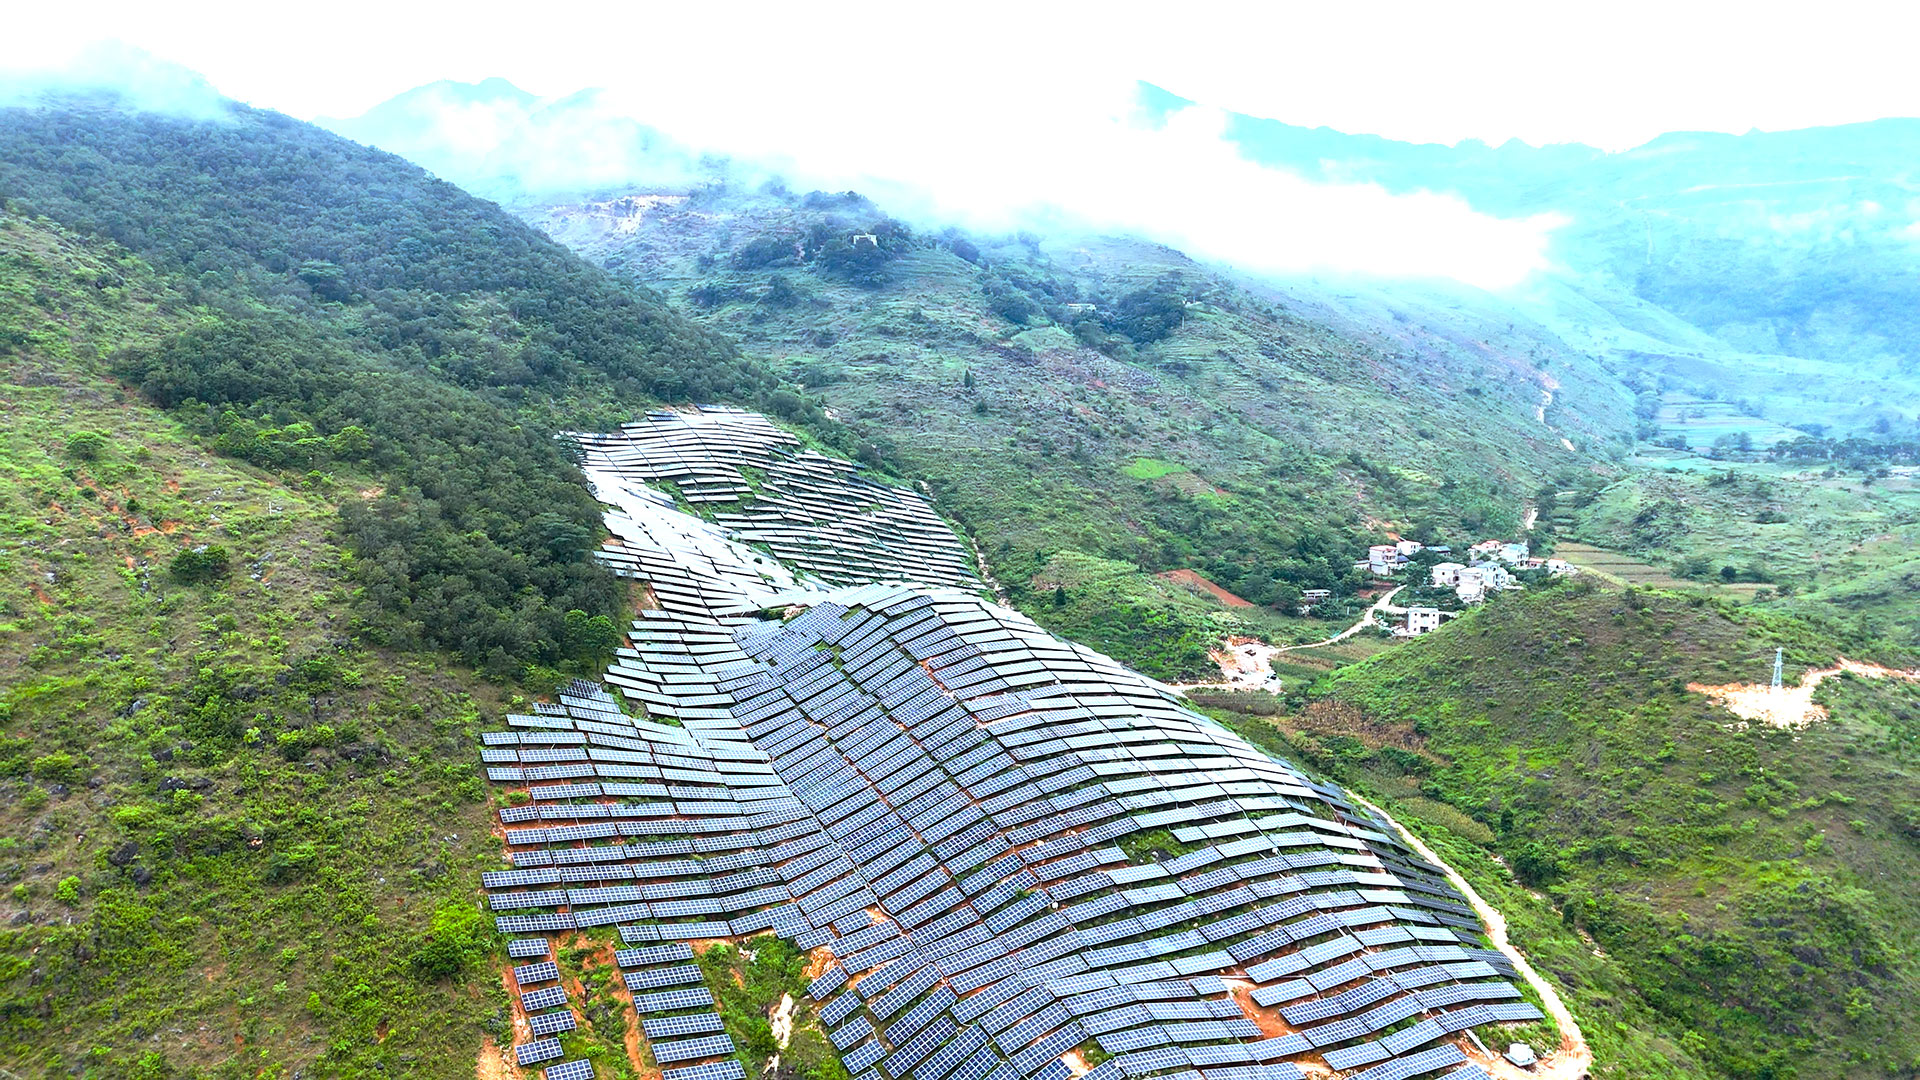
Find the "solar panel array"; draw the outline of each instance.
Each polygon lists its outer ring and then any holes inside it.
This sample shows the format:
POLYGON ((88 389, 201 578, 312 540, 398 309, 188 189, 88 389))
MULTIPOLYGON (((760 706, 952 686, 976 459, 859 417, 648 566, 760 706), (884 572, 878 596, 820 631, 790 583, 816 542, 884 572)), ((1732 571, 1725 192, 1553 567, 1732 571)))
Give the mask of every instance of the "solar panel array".
POLYGON ((798 440, 759 415, 725 407, 704 406, 693 412, 657 410, 611 434, 575 434, 590 470, 604 469, 645 485, 671 484, 686 504, 702 509, 740 540, 764 546, 787 565, 831 585, 898 579, 938 585, 979 587, 966 550, 924 497, 912 490, 872 481, 855 464, 802 448, 798 440))
MULTIPOLYGON (((528 936, 615 925, 626 947, 616 954, 651 1048, 669 1080, 741 1080, 738 1050, 723 1030, 687 943, 775 932, 816 953, 825 970, 808 988, 821 1022, 854 1080, 1069 1080, 1071 1051, 1092 1047, 1107 1057, 1089 1079, 1285 1080, 1306 1064, 1412 1079, 1459 1065, 1469 1028, 1541 1018, 1512 985, 1504 957, 1485 948, 1475 916, 1442 875, 1337 789, 1316 783, 1190 709, 1171 691, 966 590, 926 581, 829 586, 817 562, 798 575, 638 482, 674 479, 683 498, 753 505, 742 468, 772 472, 795 451, 763 419, 714 411, 660 416, 589 446, 589 476, 610 505, 610 564, 650 585, 659 605, 642 613, 602 684, 582 680, 483 739, 489 777, 525 791, 528 801, 501 811, 512 869, 484 877, 501 932, 528 936)), ((537 991, 551 954, 527 950, 527 1000, 558 1008, 565 996, 537 991)), ((572 1028, 571 1011, 531 1016, 537 1036, 572 1028)))

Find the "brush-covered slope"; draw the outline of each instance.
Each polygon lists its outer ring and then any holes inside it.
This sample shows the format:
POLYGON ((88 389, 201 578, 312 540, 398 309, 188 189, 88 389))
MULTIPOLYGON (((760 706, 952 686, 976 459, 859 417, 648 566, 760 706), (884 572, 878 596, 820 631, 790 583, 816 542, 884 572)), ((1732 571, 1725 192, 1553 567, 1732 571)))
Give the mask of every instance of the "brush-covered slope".
MULTIPOLYGON (((1349 565, 1367 537, 1385 530, 1424 536, 1517 529, 1525 501, 1552 478, 1593 467, 1631 426, 1630 401, 1599 369, 1512 324, 1480 325, 1462 315, 1439 327, 1385 310, 1339 323, 1302 314, 1276 293, 1203 266, 1168 248, 1119 239, 1051 241, 917 234, 859 196, 708 193, 636 197, 529 210, 531 220, 583 254, 658 289, 769 360, 908 475, 924 478, 943 506, 974 533, 996 574, 1018 599, 1045 600, 1055 584, 1070 583, 1059 614, 1033 609, 1063 633, 1090 631, 1096 612, 1077 610, 1071 585, 1087 559, 1114 560, 1149 573, 1192 567, 1250 602, 1286 611, 1303 588, 1350 589, 1349 565)), ((1155 637, 1176 636, 1191 619, 1138 572, 1127 594, 1159 620, 1155 637)), ((1155 674, 1183 674, 1122 643, 1102 642, 1155 674)), ((1256 620, 1254 630, 1309 640, 1324 630, 1256 620)))
MULTIPOLYGON (((1562 931, 1543 925, 1537 935, 1556 981, 1571 987, 1590 1031, 1611 1015, 1671 1047, 1638 1042, 1643 1051, 1693 1060, 1685 1075, 1801 1077, 1908 1075, 1920 1050, 1908 1019, 1920 1009, 1920 975, 1912 949, 1920 922, 1920 686, 1897 680, 1831 679, 1815 695, 1830 715, 1800 731, 1745 724, 1687 685, 1767 681, 1776 647, 1785 647, 1787 681, 1846 657, 1910 666, 1914 657, 1882 644, 1837 635, 1821 625, 1675 593, 1616 590, 1581 581, 1488 605, 1414 644, 1341 670, 1303 711, 1281 720, 1295 746, 1345 779, 1382 794, 1435 832, 1500 855, 1522 883, 1552 900, 1562 926, 1582 933, 1604 966, 1573 951, 1555 962, 1551 942, 1562 931)), ((1495 884, 1505 871, 1473 859, 1495 884)))
POLYGON ((10 217, 0 222, 0 413, 0 740, 0 877, 7 889, 0 943, 0 1059, 18 1077, 345 1076, 470 1076, 477 1046, 505 1033, 506 1000, 486 959, 495 941, 472 901, 478 870, 497 857, 469 747, 482 713, 498 710, 497 691, 440 657, 372 648, 354 634, 361 584, 336 533, 339 506, 368 498, 360 466, 328 484, 217 452, 185 416, 162 411, 116 378, 103 357, 220 317, 113 243, 10 217))

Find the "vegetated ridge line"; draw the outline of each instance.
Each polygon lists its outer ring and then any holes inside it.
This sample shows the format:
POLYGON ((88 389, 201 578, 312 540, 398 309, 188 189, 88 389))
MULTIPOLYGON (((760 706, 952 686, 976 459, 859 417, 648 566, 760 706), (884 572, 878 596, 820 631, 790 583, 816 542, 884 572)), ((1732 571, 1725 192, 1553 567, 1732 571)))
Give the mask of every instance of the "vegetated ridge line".
POLYGON ((1392 599, 1406 586, 1397 587, 1380 597, 1360 618, 1356 623, 1344 630, 1328 638, 1314 642, 1280 647, 1277 651, 1282 652, 1319 647, 1335 644, 1357 633, 1368 625, 1377 614, 1390 609, 1392 599))
POLYGON ((1442 868, 1448 880, 1468 901, 1485 926, 1496 948, 1510 959, 1519 973, 1537 993, 1562 1032, 1561 1060, 1540 1075, 1573 1079, 1587 1076, 1594 1056, 1577 1023, 1553 986, 1539 974, 1520 950, 1510 942, 1505 917, 1482 898, 1464 878, 1418 837, 1381 808, 1349 788, 1347 793, 1356 802, 1389 823, 1423 858, 1442 868))

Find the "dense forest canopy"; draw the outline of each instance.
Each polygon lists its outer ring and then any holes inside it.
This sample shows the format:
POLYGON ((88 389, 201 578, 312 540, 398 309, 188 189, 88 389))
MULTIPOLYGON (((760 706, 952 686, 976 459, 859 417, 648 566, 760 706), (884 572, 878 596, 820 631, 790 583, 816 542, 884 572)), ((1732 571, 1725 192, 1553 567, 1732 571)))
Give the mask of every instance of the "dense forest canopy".
POLYGON ((203 308, 192 326, 158 345, 111 358, 115 368, 157 403, 185 411, 216 447, 267 467, 371 469, 382 482, 343 502, 342 523, 380 630, 396 640, 440 644, 501 675, 585 657, 594 649, 567 632, 567 612, 613 616, 618 589, 589 562, 599 529, 597 506, 550 436, 566 420, 585 411, 604 423, 651 401, 754 400, 774 394, 778 380, 723 339, 676 316, 655 294, 619 283, 495 207, 392 157, 278 115, 235 106, 218 122, 121 111, 110 101, 91 99, 0 111, 0 195, 9 214, 48 217, 69 228, 110 238, 140 254, 203 308))

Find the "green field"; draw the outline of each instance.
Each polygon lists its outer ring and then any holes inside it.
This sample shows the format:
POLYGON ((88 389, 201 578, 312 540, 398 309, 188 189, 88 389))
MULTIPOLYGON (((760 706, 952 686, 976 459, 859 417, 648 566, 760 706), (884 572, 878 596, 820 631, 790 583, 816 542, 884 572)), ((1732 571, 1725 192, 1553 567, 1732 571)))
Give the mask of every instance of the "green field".
POLYGON ((1739 403, 1706 399, 1679 392, 1670 392, 1662 396, 1656 421, 1663 435, 1682 437, 1689 449, 1706 450, 1715 446, 1716 442, 1745 435, 1754 447, 1761 449, 1778 441, 1789 441, 1802 437, 1803 433, 1775 421, 1748 414, 1739 403))
POLYGON ((1920 565, 1914 542, 1920 538, 1920 490, 1910 475, 1885 477, 1758 463, 1713 463, 1706 469, 1695 459, 1691 467, 1642 467, 1602 489, 1574 512, 1570 530, 1588 544, 1561 542, 1557 554, 1625 582, 1671 586, 1678 583, 1749 596, 1806 612, 1818 610, 1868 626, 1877 634, 1908 642, 1920 641, 1920 599, 1906 582, 1920 565))

